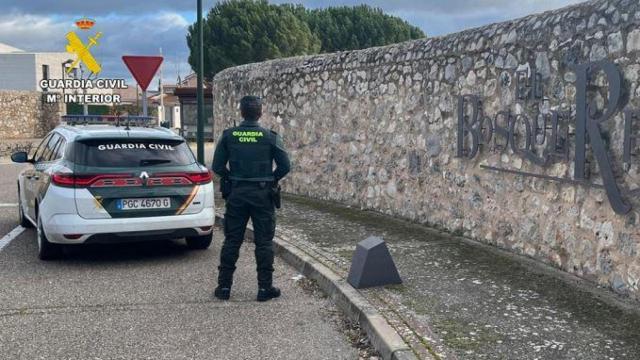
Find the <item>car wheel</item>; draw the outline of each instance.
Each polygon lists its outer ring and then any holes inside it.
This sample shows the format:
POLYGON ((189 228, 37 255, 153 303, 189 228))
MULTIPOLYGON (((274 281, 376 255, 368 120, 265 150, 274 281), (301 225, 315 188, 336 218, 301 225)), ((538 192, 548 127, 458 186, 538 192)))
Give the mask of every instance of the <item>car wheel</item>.
POLYGON ((202 250, 206 249, 211 245, 213 237, 213 234, 207 234, 209 235, 191 237, 187 237, 186 240, 187 246, 191 249, 198 250, 202 250))
POLYGON ((24 211, 22 206, 22 202, 20 199, 20 193, 18 190, 18 207, 19 223, 22 227, 27 228, 33 228, 34 226, 29 219, 28 220, 24 214, 24 211))
POLYGON ((38 251, 38 255, 39 259, 44 260, 50 260, 58 258, 62 255, 62 247, 60 244, 56 244, 49 242, 43 230, 42 224, 40 218, 38 218, 37 233, 38 251))

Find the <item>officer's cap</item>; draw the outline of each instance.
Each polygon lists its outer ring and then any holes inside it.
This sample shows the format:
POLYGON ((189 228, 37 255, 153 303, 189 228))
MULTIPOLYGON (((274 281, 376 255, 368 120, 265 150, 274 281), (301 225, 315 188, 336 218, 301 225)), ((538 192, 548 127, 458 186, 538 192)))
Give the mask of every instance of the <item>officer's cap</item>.
POLYGON ((245 96, 241 99, 240 104, 240 108, 243 110, 254 110, 252 111, 261 110, 262 108, 262 100, 260 97, 254 96, 245 96))

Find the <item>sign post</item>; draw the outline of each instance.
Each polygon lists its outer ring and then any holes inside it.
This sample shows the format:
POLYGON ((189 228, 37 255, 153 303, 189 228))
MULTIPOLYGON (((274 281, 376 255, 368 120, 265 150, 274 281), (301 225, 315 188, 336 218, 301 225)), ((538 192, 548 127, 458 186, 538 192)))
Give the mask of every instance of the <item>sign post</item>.
POLYGON ((197 159, 199 163, 204 164, 204 105, 203 82, 204 63, 203 46, 203 32, 202 9, 202 0, 197 0, 197 19, 198 37, 197 78, 197 134, 196 138, 197 142, 197 159))
POLYGON ((148 116, 147 103, 147 88, 155 75, 163 60, 163 56, 128 56, 126 55, 121 58, 143 91, 143 99, 142 103, 144 116, 148 116))

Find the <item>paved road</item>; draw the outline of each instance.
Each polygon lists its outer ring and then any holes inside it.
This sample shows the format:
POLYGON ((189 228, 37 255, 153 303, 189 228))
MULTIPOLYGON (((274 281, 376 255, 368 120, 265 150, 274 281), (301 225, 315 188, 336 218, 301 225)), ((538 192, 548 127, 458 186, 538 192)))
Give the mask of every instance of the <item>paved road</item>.
POLYGON ((16 183, 17 175, 25 165, 11 164, 2 164, 0 161, 0 238, 17 226, 17 190, 16 183))
MULTIPOLYGON (((276 263, 277 284, 283 289, 283 297, 265 304, 255 302, 255 268, 251 246, 243 246, 235 288, 230 302, 220 302, 212 299, 211 294, 216 274, 214 266, 218 255, 221 236, 219 229, 215 234, 215 246, 206 251, 188 251, 181 241, 70 248, 63 260, 48 262, 37 261, 34 230, 27 230, 0 251, 0 352, 2 358, 21 359, 250 359, 258 358, 281 359, 357 359, 357 352, 327 316, 334 309, 324 300, 311 296, 295 284, 291 278, 297 274, 277 258, 276 263)), ((0 165, 0 203, 15 203, 15 165, 0 165)), ((14 208, 0 208, 0 238, 17 225, 14 208)))

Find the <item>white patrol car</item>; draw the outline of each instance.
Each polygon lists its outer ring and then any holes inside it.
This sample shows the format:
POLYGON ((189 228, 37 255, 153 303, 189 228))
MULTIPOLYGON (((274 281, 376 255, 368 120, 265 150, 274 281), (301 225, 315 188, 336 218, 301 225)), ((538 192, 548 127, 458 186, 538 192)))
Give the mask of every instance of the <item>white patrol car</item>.
MULTIPOLYGON (((19 152, 12 154, 12 161, 20 163, 32 163, 31 167, 21 172, 18 179, 19 214, 21 226, 36 227, 40 259, 50 259, 61 255, 61 244, 114 243, 119 242, 186 238, 187 245, 194 249, 205 249, 211 245, 214 221, 214 192, 211 173, 207 168, 199 164, 184 139, 167 129, 157 128, 104 125, 112 117, 88 117, 83 121, 102 124, 59 126, 47 135, 32 153, 19 152)), ((132 120, 147 120, 151 118, 138 117, 132 120)))

